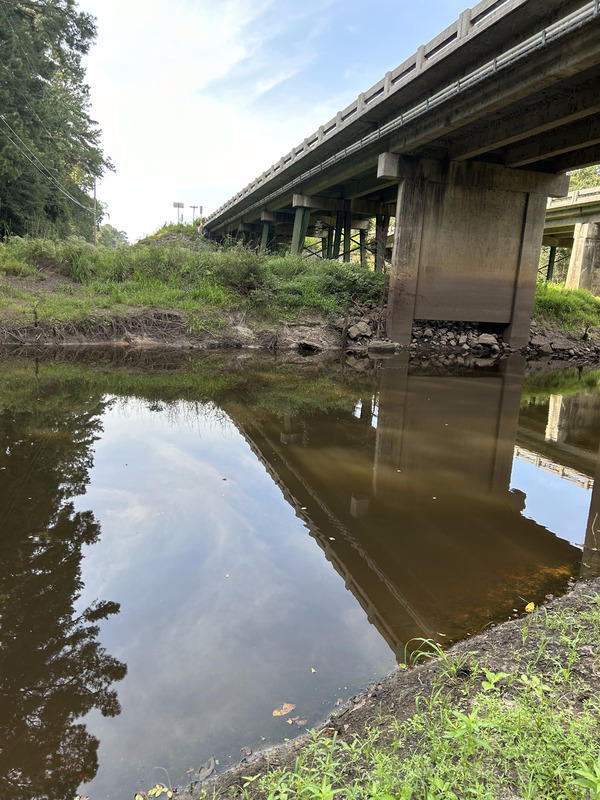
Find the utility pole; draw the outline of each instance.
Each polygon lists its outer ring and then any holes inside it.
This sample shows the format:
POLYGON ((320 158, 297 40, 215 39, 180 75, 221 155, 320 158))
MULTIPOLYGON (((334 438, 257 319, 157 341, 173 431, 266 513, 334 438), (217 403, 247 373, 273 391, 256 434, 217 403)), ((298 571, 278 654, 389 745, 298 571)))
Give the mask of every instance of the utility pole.
POLYGON ((195 217, 195 211, 198 206, 193 205, 191 206, 190 206, 192 210, 192 224, 194 223, 195 217))

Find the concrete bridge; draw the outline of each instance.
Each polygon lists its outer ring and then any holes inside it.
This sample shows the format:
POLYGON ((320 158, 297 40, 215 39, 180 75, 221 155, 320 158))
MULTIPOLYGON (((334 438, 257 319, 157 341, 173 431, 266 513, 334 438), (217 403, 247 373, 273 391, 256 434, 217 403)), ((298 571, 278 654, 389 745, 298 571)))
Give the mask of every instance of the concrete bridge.
POLYGON ((500 324, 509 343, 519 347, 527 342, 547 198, 567 194, 567 170, 600 162, 600 0, 482 0, 345 108, 208 217, 204 229, 210 237, 242 236, 264 249, 283 242, 300 254, 306 234, 322 237, 324 256, 349 260, 357 236, 363 254, 370 220, 376 221, 376 269, 381 269, 389 219, 395 218, 388 315, 388 334, 399 343, 409 343, 413 319, 471 320, 500 324))
POLYGON ((543 245, 550 245, 549 278, 551 278, 555 255, 557 247, 572 248, 566 284, 568 289, 584 288, 600 295, 600 186, 570 192, 566 198, 552 199, 548 201, 544 230, 543 245))

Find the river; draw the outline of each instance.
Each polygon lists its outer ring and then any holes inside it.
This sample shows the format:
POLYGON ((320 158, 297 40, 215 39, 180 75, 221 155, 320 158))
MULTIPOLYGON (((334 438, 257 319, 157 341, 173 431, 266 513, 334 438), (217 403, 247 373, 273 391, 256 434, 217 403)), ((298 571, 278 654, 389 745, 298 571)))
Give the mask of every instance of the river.
POLYGON ((491 367, 451 369, 437 364, 408 363, 408 356, 343 363, 233 353, 205 355, 84 351, 38 357, 6 354, 0 370, 0 504, 2 519, 0 597, 0 705, 3 709, 0 773, 11 798, 71 798, 79 791, 94 800, 129 798, 159 782, 184 785, 212 758, 218 773, 252 751, 296 737, 324 720, 337 705, 410 659, 425 638, 444 644, 463 639, 566 590, 570 579, 600 574, 594 526, 600 499, 593 490, 600 436, 600 371, 533 372, 518 356, 491 367), (295 708, 275 715, 285 702, 295 708))

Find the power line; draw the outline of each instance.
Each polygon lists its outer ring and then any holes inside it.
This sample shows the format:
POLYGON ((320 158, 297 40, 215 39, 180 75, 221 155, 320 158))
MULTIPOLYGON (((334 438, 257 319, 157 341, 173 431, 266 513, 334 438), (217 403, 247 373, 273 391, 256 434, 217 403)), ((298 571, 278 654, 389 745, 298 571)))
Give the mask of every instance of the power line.
MULTIPOLYGON (((48 169, 32 152, 33 157, 38 161, 42 168, 36 164, 18 144, 11 138, 7 132, 0 127, 0 131, 5 137, 32 165, 44 177, 48 180, 64 195, 74 203, 89 213, 93 215, 93 210, 83 204, 71 195, 68 192, 52 175, 48 169)), ((0 117, 10 130, 14 130, 8 124, 2 114, 0 117)), ((13 134, 29 149, 16 133, 13 134)))

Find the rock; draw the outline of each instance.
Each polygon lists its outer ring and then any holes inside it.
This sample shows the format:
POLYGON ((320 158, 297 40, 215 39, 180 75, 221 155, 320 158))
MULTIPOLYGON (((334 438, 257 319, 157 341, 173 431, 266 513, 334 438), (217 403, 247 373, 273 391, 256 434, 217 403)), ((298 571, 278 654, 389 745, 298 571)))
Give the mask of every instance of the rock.
POLYGON ((554 351, 569 351, 573 346, 573 342, 560 334, 553 334, 550 339, 550 343, 554 351))
POLYGON ((360 321, 349 328, 347 333, 350 339, 355 339, 361 336, 365 336, 369 337, 373 335, 370 327, 366 322, 360 321))
POLYGON ((433 330, 429 327, 426 327, 424 331, 424 336, 430 338, 431 338, 435 335, 434 334, 433 330))
POLYGON ((413 337, 417 339, 419 339, 423 337, 423 333, 421 330, 417 329, 413 331, 413 337))
POLYGON ((464 345, 467 341, 467 334, 461 334, 459 337, 458 342, 460 345, 464 345))
POLYGON ((547 343, 544 343, 539 349, 539 353, 542 355, 549 355, 553 353, 553 349, 551 345, 547 343))
POLYGON ((497 339, 495 335, 489 334, 484 333, 479 336, 476 342, 480 345, 488 346, 497 345, 497 339))
POLYGON ((377 340, 372 340, 368 346, 368 353, 394 353, 399 346, 396 342, 377 340))

